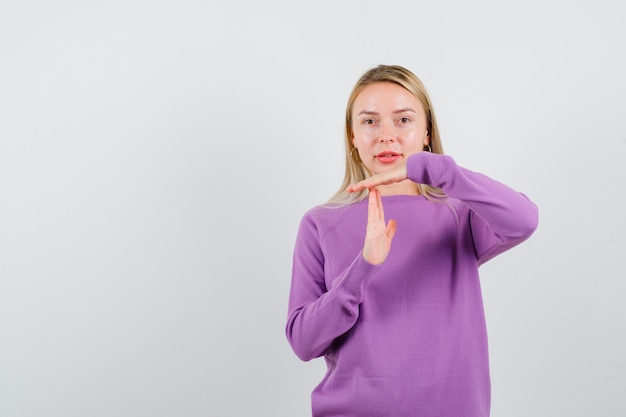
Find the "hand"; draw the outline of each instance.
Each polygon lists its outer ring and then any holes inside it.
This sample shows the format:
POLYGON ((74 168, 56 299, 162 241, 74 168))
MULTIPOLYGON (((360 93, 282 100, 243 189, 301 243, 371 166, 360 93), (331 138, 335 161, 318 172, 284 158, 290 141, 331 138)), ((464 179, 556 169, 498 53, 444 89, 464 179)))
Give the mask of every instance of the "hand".
POLYGON ((408 178, 406 163, 404 163, 386 172, 372 176, 357 183, 351 185, 346 188, 346 191, 351 192, 357 192, 369 188, 370 190, 379 185, 386 185, 402 181, 408 178))
POLYGON ((381 264, 385 261, 390 251, 391 243, 397 228, 395 220, 391 220, 385 225, 383 206, 381 197, 379 191, 374 188, 369 188, 368 217, 366 233, 363 251, 363 257, 368 263, 376 265, 381 264))

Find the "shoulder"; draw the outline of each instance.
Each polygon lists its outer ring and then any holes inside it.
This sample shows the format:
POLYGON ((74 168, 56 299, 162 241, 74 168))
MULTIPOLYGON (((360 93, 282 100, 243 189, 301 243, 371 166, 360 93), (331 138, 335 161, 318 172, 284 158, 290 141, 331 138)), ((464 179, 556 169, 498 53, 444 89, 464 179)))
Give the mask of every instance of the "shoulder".
POLYGON ((443 204, 447 205, 453 209, 457 214, 461 215, 469 215, 471 208, 463 201, 459 199, 450 197, 446 197, 443 201, 443 204))
POLYGON ((316 229, 320 235, 324 235, 328 231, 341 225, 348 226, 355 220, 356 214, 362 212, 366 214, 367 205, 361 202, 344 205, 338 205, 326 204, 313 207, 304 214, 301 221, 301 227, 307 227, 316 229))
POLYGON ((345 205, 327 204, 319 205, 312 208, 304 214, 303 219, 317 223, 325 224, 332 223, 339 221, 344 217, 355 210, 355 208, 359 206, 359 202, 345 205))

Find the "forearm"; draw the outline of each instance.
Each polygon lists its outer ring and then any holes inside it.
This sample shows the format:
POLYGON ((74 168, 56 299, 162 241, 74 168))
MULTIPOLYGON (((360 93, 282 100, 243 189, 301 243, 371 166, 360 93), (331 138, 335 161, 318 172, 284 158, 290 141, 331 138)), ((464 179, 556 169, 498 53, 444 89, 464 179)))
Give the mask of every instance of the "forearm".
POLYGON ((536 206, 524 195, 484 175, 459 167, 450 156, 422 152, 410 157, 407 166, 408 177, 415 182, 441 188, 447 196, 462 201, 469 210, 469 225, 477 259, 479 265, 524 241, 535 231, 538 221, 538 211, 536 206))
POLYGON ((483 218, 491 227, 494 233, 504 238, 513 239, 528 237, 537 228, 538 214, 537 207, 523 194, 516 191, 505 185, 482 174, 474 172, 458 166, 450 156, 422 152, 411 157, 407 165, 408 176, 412 181, 440 188, 450 197, 460 200, 467 204, 475 214, 483 218))
POLYGON ((299 271, 295 263, 289 306, 289 314, 286 329, 286 336, 296 355, 301 359, 306 361, 324 354, 332 344, 334 340, 352 328, 358 319, 359 315, 359 307, 372 270, 375 266, 367 263, 359 253, 352 264, 337 277, 328 291, 321 293, 308 283, 312 279, 299 271))

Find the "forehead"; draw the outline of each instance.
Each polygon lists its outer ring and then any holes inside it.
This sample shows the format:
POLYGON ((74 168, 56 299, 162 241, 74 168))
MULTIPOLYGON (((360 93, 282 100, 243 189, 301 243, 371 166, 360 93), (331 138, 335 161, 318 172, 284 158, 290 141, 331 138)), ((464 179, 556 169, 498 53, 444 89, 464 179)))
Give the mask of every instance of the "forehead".
POLYGON ((363 111, 373 111, 377 112, 394 111, 400 109, 410 108, 417 112, 425 112, 421 103, 410 91, 397 84, 389 82, 375 82, 364 87, 355 99, 353 107, 353 114, 363 111))

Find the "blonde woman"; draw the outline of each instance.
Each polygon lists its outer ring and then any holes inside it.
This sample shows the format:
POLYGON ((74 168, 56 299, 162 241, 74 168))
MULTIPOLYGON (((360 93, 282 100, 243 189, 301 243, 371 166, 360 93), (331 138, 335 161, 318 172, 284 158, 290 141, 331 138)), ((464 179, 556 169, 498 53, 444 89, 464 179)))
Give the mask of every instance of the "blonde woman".
POLYGON ((312 393, 312 416, 377 416, 488 417, 490 410, 490 384, 486 329, 478 270, 481 264, 527 239, 537 227, 538 209, 526 196, 484 175, 462 168, 443 152, 431 101, 421 81, 405 67, 381 65, 366 72, 357 82, 349 98, 346 113, 346 173, 342 187, 327 204, 313 208, 302 219, 295 246, 286 336, 297 356, 305 361, 324 356, 329 371, 312 393))

